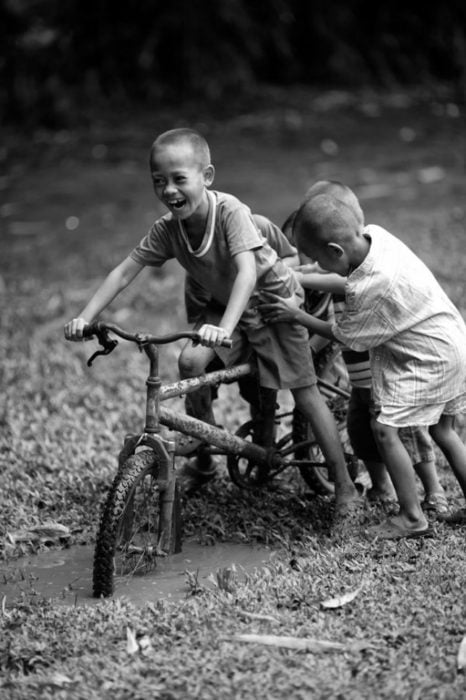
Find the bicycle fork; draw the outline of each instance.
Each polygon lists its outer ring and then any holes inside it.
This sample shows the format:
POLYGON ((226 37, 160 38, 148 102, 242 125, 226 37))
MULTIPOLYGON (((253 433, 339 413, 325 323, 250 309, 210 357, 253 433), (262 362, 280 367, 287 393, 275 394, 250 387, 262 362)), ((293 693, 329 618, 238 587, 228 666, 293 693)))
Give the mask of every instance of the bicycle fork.
POLYGON ((159 408, 161 381, 158 375, 158 360, 159 352, 158 347, 152 344, 142 346, 150 361, 150 368, 146 383, 147 389, 144 433, 136 435, 127 435, 118 459, 120 467, 141 446, 146 446, 152 449, 157 458, 159 469, 156 480, 160 495, 160 508, 156 556, 165 556, 173 551, 181 551, 181 546, 176 550, 176 543, 172 543, 172 528, 176 486, 174 457, 175 453, 175 441, 164 438, 161 434, 159 418, 159 408))

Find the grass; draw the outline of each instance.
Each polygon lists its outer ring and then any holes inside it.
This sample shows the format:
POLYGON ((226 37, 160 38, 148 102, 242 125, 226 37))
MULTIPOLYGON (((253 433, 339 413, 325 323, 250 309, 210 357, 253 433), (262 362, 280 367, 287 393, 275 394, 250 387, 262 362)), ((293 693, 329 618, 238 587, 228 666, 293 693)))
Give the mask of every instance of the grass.
MULTIPOLYGON (((180 603, 160 602, 137 607, 119 598, 89 607, 60 607, 30 591, 2 605, 0 645, 0 694, 6 698, 152 698, 164 700, 231 698, 460 699, 466 694, 464 675, 457 673, 457 652, 465 630, 465 566, 464 531, 438 526, 434 540, 373 544, 357 526, 331 537, 332 500, 310 495, 296 476, 259 495, 242 493, 223 478, 185 504, 186 532, 207 545, 218 539, 267 544, 278 552, 264 569, 240 578, 233 570, 217 572, 215 588, 200 587, 194 576, 188 577, 188 598, 180 603), (345 647, 322 653, 240 640, 245 633, 339 642, 345 647), (354 600, 336 609, 322 608, 323 601, 355 590, 363 584, 354 600)), ((96 121, 92 129, 32 135, 26 150, 20 135, 11 134, 3 152, 9 172, 0 182, 5 194, 2 207, 1 352, 0 455, 2 486, 0 497, 0 558, 4 566, 45 544, 15 540, 14 536, 50 519, 70 528, 69 544, 93 543, 100 506, 112 477, 122 436, 143 423, 141 396, 146 370, 145 359, 124 343, 108 360, 98 360, 90 371, 84 364, 95 345, 66 344, 62 338, 62 324, 76 313, 107 270, 130 250, 158 212, 146 171, 146 153, 154 132, 169 125, 166 117, 153 120, 144 115, 128 125, 96 121)), ((297 93, 285 104, 218 123, 205 122, 218 171, 216 187, 236 194, 280 223, 314 178, 331 177, 347 182, 361 197, 367 220, 381 223, 408 242, 429 265, 465 317, 464 169, 460 119, 448 99, 427 100, 418 96, 330 95, 319 97, 297 93)), ((181 273, 171 264, 155 274, 145 273, 112 306, 105 316, 134 329, 156 329, 163 333, 185 325, 180 293, 181 273)), ((219 401, 219 420, 234 431, 247 415, 233 387, 219 401)), ((440 460, 439 473, 453 505, 462 503, 457 484, 440 460)), ((164 351, 166 377, 176 377, 176 348, 164 351)), ((384 513, 368 505, 365 524, 379 521, 384 513)))

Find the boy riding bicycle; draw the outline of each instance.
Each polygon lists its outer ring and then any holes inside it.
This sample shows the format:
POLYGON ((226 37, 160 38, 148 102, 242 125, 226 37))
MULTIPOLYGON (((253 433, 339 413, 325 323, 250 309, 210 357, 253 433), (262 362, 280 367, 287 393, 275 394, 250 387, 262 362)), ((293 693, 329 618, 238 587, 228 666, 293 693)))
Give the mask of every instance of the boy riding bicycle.
MULTIPOLYGON (((160 267, 167 259, 176 258, 192 277, 209 291, 214 302, 225 309, 219 318, 217 309, 210 319, 208 314, 199 330, 200 346, 185 345, 179 362, 183 378, 200 376, 217 353, 227 365, 234 364, 246 345, 253 349, 256 356, 260 386, 271 389, 290 389, 299 409, 309 421, 329 467, 334 470, 337 512, 344 514, 359 502, 358 493, 349 476, 334 419, 318 389, 306 332, 298 323, 281 323, 268 325, 263 321, 257 308, 260 292, 268 291, 284 298, 295 296, 302 299, 303 292, 291 270, 282 262, 254 224, 249 208, 233 196, 208 190, 214 179, 214 168, 210 161, 210 150, 204 138, 191 129, 174 129, 160 135, 153 143, 150 155, 151 174, 156 195, 170 212, 157 220, 148 233, 125 260, 112 270, 78 317, 65 325, 65 337, 70 340, 82 340, 83 330, 147 265, 160 267), (219 343, 232 335, 234 340, 233 350, 225 355, 219 343)), ((199 418, 213 423, 210 401, 202 391, 192 395, 192 413, 199 418)))

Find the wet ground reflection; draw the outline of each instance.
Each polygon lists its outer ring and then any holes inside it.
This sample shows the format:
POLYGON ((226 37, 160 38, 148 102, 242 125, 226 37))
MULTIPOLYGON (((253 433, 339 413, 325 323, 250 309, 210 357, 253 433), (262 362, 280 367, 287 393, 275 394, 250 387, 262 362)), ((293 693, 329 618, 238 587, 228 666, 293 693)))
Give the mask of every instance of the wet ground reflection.
MULTIPOLYGON (((234 565, 240 579, 247 573, 266 564, 273 553, 267 549, 232 543, 218 543, 212 546, 205 546, 192 542, 185 542, 181 553, 159 560, 157 569, 143 576, 136 576, 118 582, 114 597, 125 597, 133 603, 139 605, 160 599, 179 600, 188 596, 193 587, 187 580, 196 581, 198 586, 212 586, 210 575, 234 565)), ((0 598, 5 600, 5 605, 10 605, 23 593, 30 593, 34 591, 63 605, 87 605, 99 602, 92 597, 92 570, 93 546, 75 546, 68 549, 50 551, 23 558, 0 570, 0 598)))

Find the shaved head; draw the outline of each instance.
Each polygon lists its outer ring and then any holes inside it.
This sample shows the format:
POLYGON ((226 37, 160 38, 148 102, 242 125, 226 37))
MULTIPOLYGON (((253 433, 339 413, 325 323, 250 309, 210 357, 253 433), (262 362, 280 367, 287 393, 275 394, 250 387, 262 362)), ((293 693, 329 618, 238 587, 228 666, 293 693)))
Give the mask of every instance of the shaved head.
POLYGON ((177 128, 165 132, 159 135, 155 140, 152 145, 150 157, 153 158, 157 150, 170 146, 188 145, 192 152, 195 160, 198 164, 200 168, 204 168, 209 165, 211 161, 210 150, 206 140, 203 136, 196 131, 188 128, 177 128))
POLYGON ((307 241, 318 244, 339 243, 347 243, 361 227, 360 217, 353 207, 342 200, 328 194, 317 194, 303 203, 296 215, 293 228, 294 236, 298 246, 305 249, 307 241))
MULTIPOLYGON (((364 215, 358 199, 354 192, 350 188, 339 181, 329 180, 319 180, 309 187, 304 196, 301 207, 315 197, 324 194, 342 202, 349 207, 358 221, 360 226, 364 226, 364 215)), ((283 225, 282 230, 293 243, 296 243, 296 233, 295 229, 296 225, 297 216, 299 209, 290 214, 283 225)))
POLYGON ((345 204, 352 209, 354 213, 358 218, 362 226, 364 223, 364 216, 358 199, 354 192, 349 187, 338 181, 332 180, 319 180, 312 185, 307 191, 304 198, 305 203, 315 196, 322 194, 326 194, 337 199, 345 204))

